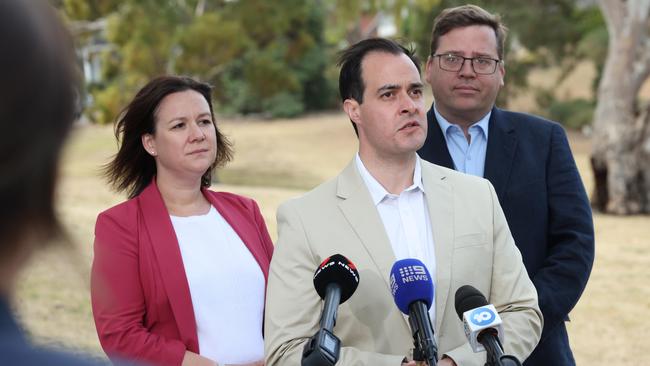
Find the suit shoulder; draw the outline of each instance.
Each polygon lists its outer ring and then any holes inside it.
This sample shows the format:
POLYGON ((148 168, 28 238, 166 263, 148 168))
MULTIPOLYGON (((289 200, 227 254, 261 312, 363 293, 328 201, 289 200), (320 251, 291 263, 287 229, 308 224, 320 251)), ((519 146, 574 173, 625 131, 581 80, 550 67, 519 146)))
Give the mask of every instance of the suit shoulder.
POLYGON ((94 231, 96 242, 101 244, 105 242, 116 243, 115 238, 118 237, 125 239, 123 242, 131 242, 138 232, 139 218, 139 199, 136 197, 120 203, 100 213, 97 217, 94 231))
POLYGON ((205 192, 214 199, 225 203, 229 205, 241 207, 249 209, 257 205, 254 199, 241 195, 229 192, 206 190, 205 192))
POLYGON ((285 201, 280 205, 279 210, 288 207, 293 207, 297 209, 309 207, 313 207, 317 205, 322 205, 336 195, 337 183, 337 176, 322 183, 311 190, 303 194, 285 201))
POLYGON ((469 184, 473 184, 489 182, 484 178, 464 173, 423 160, 421 160, 422 168, 428 170, 432 172, 441 179, 451 179, 455 181, 467 182, 469 184))
POLYGON ((477 193, 484 194, 490 190, 491 183, 485 178, 463 173, 458 171, 437 165, 426 161, 422 161, 422 168, 429 171, 437 179, 444 180, 453 187, 457 193, 472 195, 477 193))
POLYGON ((535 115, 521 112, 517 112, 505 110, 499 110, 501 116, 509 120, 518 127, 536 130, 546 130, 550 131, 554 128, 562 128, 561 124, 555 121, 549 120, 540 116, 535 115))
POLYGON ((134 222, 135 218, 137 214, 139 205, 137 197, 132 198, 117 204, 99 213, 97 219, 97 223, 107 220, 121 222, 134 222))

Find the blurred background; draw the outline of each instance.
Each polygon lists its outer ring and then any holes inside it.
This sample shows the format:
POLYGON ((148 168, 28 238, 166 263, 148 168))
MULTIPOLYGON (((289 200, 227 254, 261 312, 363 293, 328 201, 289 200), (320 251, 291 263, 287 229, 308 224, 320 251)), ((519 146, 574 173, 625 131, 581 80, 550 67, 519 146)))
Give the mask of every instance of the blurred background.
MULTIPOLYGON (((445 7, 463 4, 458 1, 423 0, 288 0, 282 1, 170 0, 60 0, 55 2, 67 19, 76 38, 86 83, 83 99, 84 117, 96 124, 112 123, 120 110, 144 82, 155 76, 166 73, 190 75, 209 82, 216 86, 215 100, 221 113, 232 115, 259 115, 266 118, 293 117, 309 112, 338 108, 336 53, 348 45, 372 36, 396 37, 413 46, 424 62, 429 54, 431 30, 434 18, 445 7)), ((484 1, 476 3, 500 14, 511 30, 506 61, 508 76, 507 87, 501 95, 501 104, 505 106, 524 92, 529 92, 534 102, 530 107, 550 118, 562 121, 571 128, 581 128, 590 123, 595 105, 594 92, 601 74, 607 50, 607 32, 601 12, 594 1, 531 1, 524 7, 519 1, 484 1), (581 67, 588 69, 581 82, 583 91, 557 90, 557 86, 574 70, 581 67), (531 70, 552 69, 557 72, 545 76, 545 83, 532 85, 528 77, 531 70)))
MULTIPOLYGON (((21 279, 16 307, 35 342, 73 347, 102 356, 91 315, 88 287, 96 214, 126 198, 111 191, 98 172, 117 150, 112 124, 124 106, 149 79, 160 74, 186 74, 214 85, 214 101, 220 126, 235 144, 235 160, 217 173, 213 189, 245 194, 257 200, 275 240, 275 210, 282 201, 302 193, 339 173, 356 151, 356 139, 348 120, 339 110, 337 52, 360 39, 377 36, 397 38, 415 48, 423 62, 428 55, 433 19, 442 9, 466 2, 433 0, 283 0, 49 0, 58 9, 75 37, 79 66, 85 81, 79 97, 79 122, 66 153, 59 190, 59 208, 73 243, 38 255, 21 279)), ((506 85, 499 97, 499 107, 537 114, 562 123, 569 133, 572 148, 595 211, 597 259, 586 292, 572 314, 569 329, 576 358, 579 365, 650 365, 642 335, 650 321, 645 315, 650 311, 650 253, 650 112, 650 20, 650 1, 531 0, 526 2, 506 0, 473 2, 500 15, 510 29, 506 54, 506 85)))

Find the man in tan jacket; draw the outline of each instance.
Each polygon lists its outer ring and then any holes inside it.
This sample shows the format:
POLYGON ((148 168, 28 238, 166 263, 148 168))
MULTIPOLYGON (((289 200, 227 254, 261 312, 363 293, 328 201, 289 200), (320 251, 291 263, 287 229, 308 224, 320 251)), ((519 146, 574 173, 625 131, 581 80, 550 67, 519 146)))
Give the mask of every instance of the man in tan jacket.
POLYGON ((312 284, 313 273, 321 261, 335 253, 343 254, 355 264, 360 274, 359 287, 352 297, 340 306, 334 333, 341 341, 341 353, 337 365, 414 365, 408 358, 413 342, 407 319, 395 306, 389 287, 389 274, 394 261, 405 258, 419 258, 434 276, 435 304, 430 311, 441 359, 438 365, 484 365, 486 353, 472 353, 454 307, 454 294, 461 285, 471 285, 480 290, 496 308, 503 319, 506 353, 525 359, 538 342, 542 326, 542 317, 537 305, 537 294, 527 275, 492 186, 487 180, 466 175, 422 161, 416 153, 425 140, 427 129, 423 91, 418 62, 410 51, 389 39, 369 39, 352 46, 342 54, 339 84, 344 107, 359 137, 359 152, 340 175, 301 197, 286 202, 278 210, 279 237, 270 269, 265 318, 265 343, 266 363, 270 366, 299 365, 304 344, 318 329, 322 303, 312 284))

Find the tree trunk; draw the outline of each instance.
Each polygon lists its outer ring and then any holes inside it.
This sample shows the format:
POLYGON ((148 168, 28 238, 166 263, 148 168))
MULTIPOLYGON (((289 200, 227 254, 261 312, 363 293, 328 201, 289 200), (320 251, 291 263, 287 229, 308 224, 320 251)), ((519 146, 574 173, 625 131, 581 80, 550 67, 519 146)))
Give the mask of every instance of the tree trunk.
POLYGON ((638 1, 602 0, 601 7, 608 24, 609 38, 608 54, 598 92, 598 101, 594 118, 594 136, 591 163, 594 175, 594 191, 592 197, 592 205, 603 212, 622 214, 650 213, 650 111, 647 107, 641 109, 637 102, 638 93, 643 83, 648 76, 650 60, 650 49, 647 45, 648 33, 648 8, 638 1))

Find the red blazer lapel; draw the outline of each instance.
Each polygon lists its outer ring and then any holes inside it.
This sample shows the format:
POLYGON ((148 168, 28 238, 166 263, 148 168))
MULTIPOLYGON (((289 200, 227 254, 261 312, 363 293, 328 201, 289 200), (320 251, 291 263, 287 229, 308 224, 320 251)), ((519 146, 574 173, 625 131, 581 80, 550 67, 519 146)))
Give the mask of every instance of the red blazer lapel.
POLYGON ((265 279, 268 279, 270 257, 263 245, 264 241, 258 227, 255 226, 254 213, 252 209, 248 209, 244 207, 243 202, 237 202, 237 205, 233 204, 232 200, 216 192, 212 192, 203 188, 203 194, 224 218, 230 225, 244 243, 259 265, 264 275, 265 279))
POLYGON ((199 351, 196 323, 189 287, 179 246, 170 218, 154 179, 150 185, 142 191, 138 198, 142 214, 145 229, 148 234, 159 266, 159 271, 167 293, 174 317, 182 339, 190 351, 198 353, 199 351))

